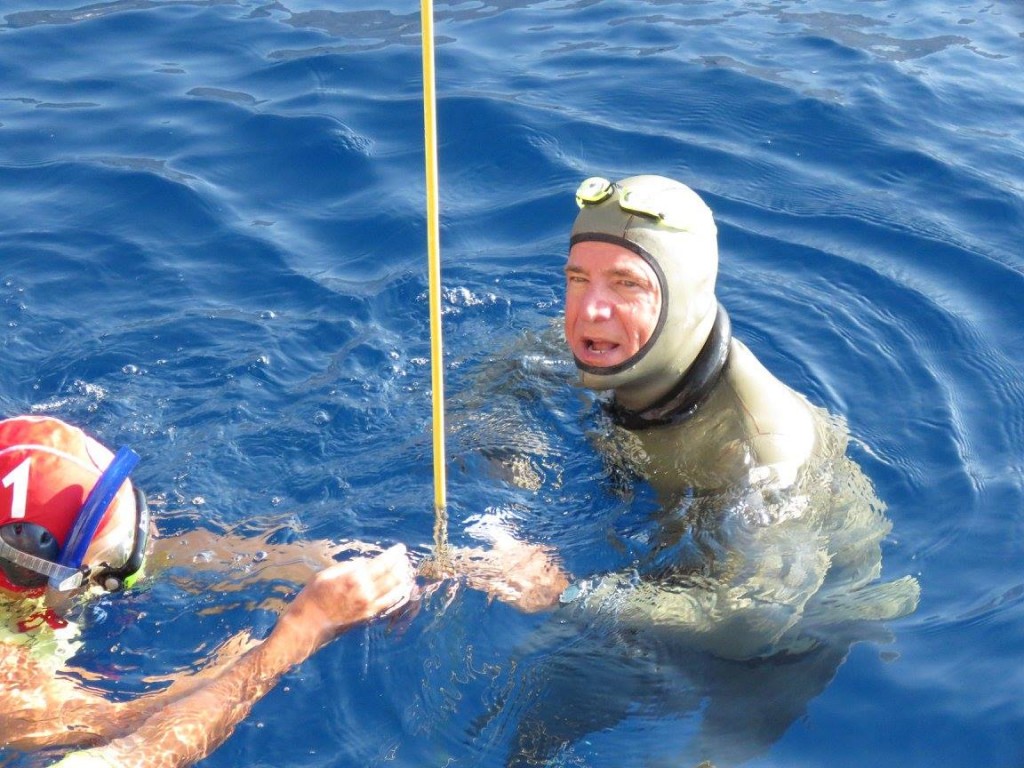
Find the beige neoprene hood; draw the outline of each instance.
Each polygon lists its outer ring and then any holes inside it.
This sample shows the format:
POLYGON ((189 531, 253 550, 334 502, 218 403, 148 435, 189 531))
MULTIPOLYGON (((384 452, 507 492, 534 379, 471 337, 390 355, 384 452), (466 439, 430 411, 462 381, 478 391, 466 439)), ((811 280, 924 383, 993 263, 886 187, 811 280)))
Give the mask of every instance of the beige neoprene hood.
POLYGON ((584 241, 601 241, 620 245, 647 260, 659 277, 662 299, 661 315, 651 339, 634 356, 620 365, 604 368, 585 365, 577 360, 583 386, 598 390, 615 389, 617 399, 628 407, 641 408, 665 394, 686 372, 708 338, 716 316, 715 282, 718 264, 717 229, 710 209, 690 187, 662 176, 642 175, 611 183, 597 177, 584 181, 576 196, 581 209, 572 228, 571 245, 584 241))

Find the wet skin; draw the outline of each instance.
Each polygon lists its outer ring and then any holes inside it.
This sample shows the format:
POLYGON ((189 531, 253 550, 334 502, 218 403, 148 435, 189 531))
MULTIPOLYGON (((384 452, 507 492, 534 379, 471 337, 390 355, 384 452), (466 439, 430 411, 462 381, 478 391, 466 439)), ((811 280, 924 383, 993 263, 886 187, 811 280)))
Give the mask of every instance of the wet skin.
POLYGON ((223 742, 254 705, 286 673, 346 629, 406 603, 414 590, 414 573, 404 546, 398 545, 374 557, 363 557, 335 564, 316 574, 285 610, 266 641, 254 642, 245 632, 221 651, 220 658, 196 676, 181 677, 163 691, 125 702, 111 702, 63 676, 50 677, 22 646, 0 644, 0 746, 28 749, 50 746, 99 746, 70 754, 58 766, 116 765, 130 768, 183 767, 202 759, 223 742))
POLYGON ((605 242, 583 241, 571 248, 566 266, 565 335, 571 351, 579 361, 590 366, 606 367, 618 365, 634 356, 650 338, 656 326, 661 309, 661 292, 656 273, 651 266, 638 255, 620 246, 605 242))

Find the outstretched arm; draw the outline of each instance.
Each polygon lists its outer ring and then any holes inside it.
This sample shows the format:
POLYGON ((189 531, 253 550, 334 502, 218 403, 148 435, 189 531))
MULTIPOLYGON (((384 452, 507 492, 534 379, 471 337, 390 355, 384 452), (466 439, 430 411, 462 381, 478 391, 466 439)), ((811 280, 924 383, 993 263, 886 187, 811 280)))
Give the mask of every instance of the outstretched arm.
POLYGON ((248 651, 211 681, 156 712, 131 733, 102 746, 70 754, 57 764, 63 768, 103 766, 158 768, 191 765, 215 750, 247 715, 256 702, 277 684, 280 677, 349 627, 406 603, 413 589, 413 573, 404 547, 399 545, 374 558, 361 558, 341 563, 317 574, 292 602, 265 641, 248 651))
POLYGON ((440 553, 421 567, 422 574, 429 578, 442 578, 453 576, 460 578, 471 588, 485 592, 492 598, 513 605, 526 612, 537 612, 556 606, 560 596, 569 584, 568 576, 560 566, 549 548, 521 541, 498 525, 485 525, 476 532, 490 543, 491 547, 456 547, 440 553))

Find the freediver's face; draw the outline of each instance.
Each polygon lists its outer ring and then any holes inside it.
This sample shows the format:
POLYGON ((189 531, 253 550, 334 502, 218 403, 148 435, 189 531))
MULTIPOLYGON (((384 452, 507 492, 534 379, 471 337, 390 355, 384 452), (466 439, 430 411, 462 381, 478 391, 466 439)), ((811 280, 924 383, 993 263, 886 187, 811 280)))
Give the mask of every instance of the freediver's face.
POLYGON ((662 301, 660 285, 655 271, 643 258, 622 246, 598 241, 582 241, 572 246, 566 267, 565 336, 571 351, 580 362, 590 366, 607 367, 618 365, 632 358, 651 337, 657 325, 662 301))

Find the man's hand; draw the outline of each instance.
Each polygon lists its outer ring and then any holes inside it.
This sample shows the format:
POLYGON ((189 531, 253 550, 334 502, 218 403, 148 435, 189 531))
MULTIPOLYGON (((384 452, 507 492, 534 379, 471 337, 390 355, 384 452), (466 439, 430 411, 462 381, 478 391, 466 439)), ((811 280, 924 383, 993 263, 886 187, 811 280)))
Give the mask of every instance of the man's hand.
POLYGON ((554 560, 548 548, 512 539, 497 542, 491 551, 473 550, 472 558, 478 572, 473 573, 467 568, 467 577, 470 585, 487 591, 491 596, 514 605, 527 612, 540 611, 556 605, 561 594, 569 584, 567 576, 554 560))
POLYGON ((541 611, 557 604, 559 597, 569 584, 568 578, 548 548, 520 541, 507 532, 493 526, 488 526, 484 536, 491 542, 491 548, 454 548, 445 553, 444 562, 428 561, 421 570, 427 578, 462 577, 470 587, 488 593, 491 597, 516 606, 527 612, 541 611))
POLYGON ((281 620, 295 632, 302 634, 313 633, 317 645, 323 644, 349 626, 372 618, 407 603, 413 591, 415 575, 404 545, 398 544, 373 558, 363 557, 336 564, 315 575, 289 606, 281 620))
POLYGON ((223 742, 250 711, 253 705, 276 685, 282 675, 305 660, 344 629, 402 605, 409 599, 414 585, 413 570, 403 545, 397 545, 375 557, 364 557, 337 564, 317 574, 297 596, 266 639, 225 667, 214 679, 152 713, 131 732, 104 745, 69 754, 59 766, 120 766, 124 768, 143 768, 154 765, 182 768, 201 760, 223 742))

